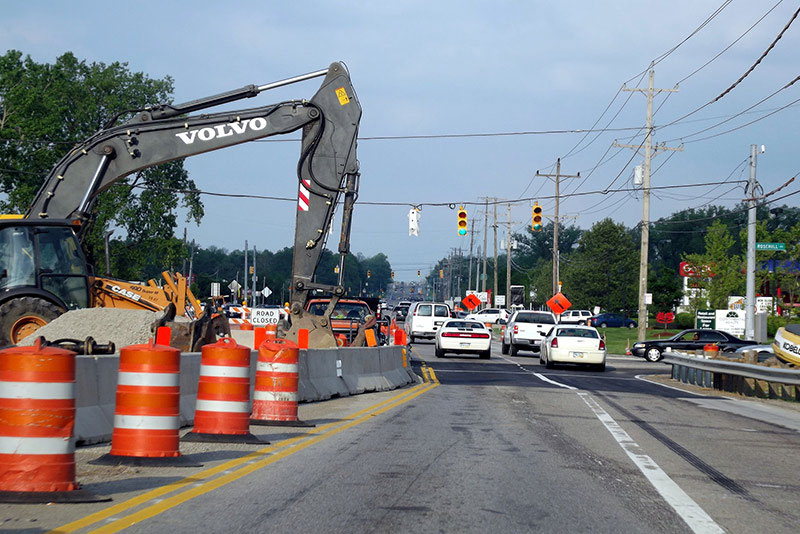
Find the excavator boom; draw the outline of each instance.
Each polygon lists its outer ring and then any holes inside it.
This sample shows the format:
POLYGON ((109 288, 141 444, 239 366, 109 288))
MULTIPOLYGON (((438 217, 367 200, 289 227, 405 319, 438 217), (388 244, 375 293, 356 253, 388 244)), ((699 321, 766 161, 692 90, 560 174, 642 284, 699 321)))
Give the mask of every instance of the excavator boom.
MULTIPOLYGON (((304 305, 312 288, 327 290, 336 299, 343 294, 343 287, 315 284, 314 276, 340 196, 344 192, 342 234, 339 250, 343 256, 349 252, 350 218, 358 187, 358 163, 356 155, 356 141, 362 110, 346 69, 342 63, 333 63, 326 69, 259 86, 252 85, 224 93, 177 105, 165 104, 141 110, 127 122, 100 130, 64 156, 48 175, 25 216, 27 224, 62 222, 77 229, 75 222, 83 223, 91 220, 93 205, 101 193, 127 176, 159 164, 272 136, 302 130, 300 158, 297 167, 299 198, 296 220, 291 296, 293 315, 301 324, 304 305), (268 89, 323 76, 322 84, 310 100, 293 100, 267 106, 231 111, 190 115, 185 114, 255 96, 268 89)), ((6 302, 0 293, 0 307, 6 302)), ((289 336, 297 335, 294 327, 289 336)))

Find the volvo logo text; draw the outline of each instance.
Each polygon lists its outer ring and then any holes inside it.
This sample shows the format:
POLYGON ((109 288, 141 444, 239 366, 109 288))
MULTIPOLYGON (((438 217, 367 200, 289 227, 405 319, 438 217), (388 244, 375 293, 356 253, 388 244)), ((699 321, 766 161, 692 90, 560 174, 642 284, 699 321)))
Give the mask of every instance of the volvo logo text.
POLYGON ((209 141, 216 138, 222 138, 242 134, 248 129, 255 131, 259 131, 264 130, 267 126, 267 119, 260 117, 209 127, 191 130, 175 134, 178 137, 186 144, 193 144, 197 138, 202 141, 209 141))

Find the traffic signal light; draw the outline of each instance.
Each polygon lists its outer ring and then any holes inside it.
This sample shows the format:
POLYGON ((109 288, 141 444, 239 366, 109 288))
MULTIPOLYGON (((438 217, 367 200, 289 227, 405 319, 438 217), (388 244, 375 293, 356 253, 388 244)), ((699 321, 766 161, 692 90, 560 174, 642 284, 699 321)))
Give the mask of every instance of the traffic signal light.
POLYGON ((418 270, 417 273, 418 277, 421 276, 421 270, 418 270))
POLYGON ((439 275, 440 279, 443 279, 443 270, 439 270, 439 275))
POLYGON ((394 276, 394 271, 391 271, 391 277, 393 280, 394 276))
POLYGON ((369 269, 367 272, 367 278, 370 278, 371 276, 371 272, 369 269))
POLYGON ((459 236, 467 236, 467 213, 463 206, 460 206, 457 212, 457 231, 459 236))
POLYGON ((532 226, 532 230, 535 232, 541 231, 543 227, 542 220, 542 207, 536 202, 533 207, 532 226))

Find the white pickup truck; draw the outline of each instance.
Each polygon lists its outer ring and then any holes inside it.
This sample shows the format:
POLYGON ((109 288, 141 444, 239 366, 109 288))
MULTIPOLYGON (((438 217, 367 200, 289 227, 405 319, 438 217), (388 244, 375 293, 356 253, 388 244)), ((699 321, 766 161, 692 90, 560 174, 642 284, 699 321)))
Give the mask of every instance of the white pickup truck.
POLYGON ((516 355, 519 350, 530 350, 539 352, 542 341, 548 332, 556 323, 556 318, 553 313, 545 311, 520 310, 513 312, 506 325, 502 339, 501 354, 516 355))

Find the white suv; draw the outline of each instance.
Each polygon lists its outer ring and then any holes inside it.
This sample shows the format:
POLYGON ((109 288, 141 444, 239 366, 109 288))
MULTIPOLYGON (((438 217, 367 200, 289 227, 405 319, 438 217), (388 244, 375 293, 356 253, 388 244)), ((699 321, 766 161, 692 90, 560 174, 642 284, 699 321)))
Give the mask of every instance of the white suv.
POLYGON ((409 342, 413 343, 416 338, 434 339, 438 328, 451 317, 451 309, 446 303, 428 302, 414 302, 409 308, 404 324, 404 328, 407 334, 409 342))
POLYGON ((558 323, 563 324, 567 324, 588 325, 589 323, 588 319, 594 315, 588 310, 567 310, 560 315, 558 323))
POLYGON ((471 320, 475 320, 484 323, 498 324, 500 320, 508 320, 511 313, 507 310, 499 308, 487 308, 467 315, 466 319, 471 320))

